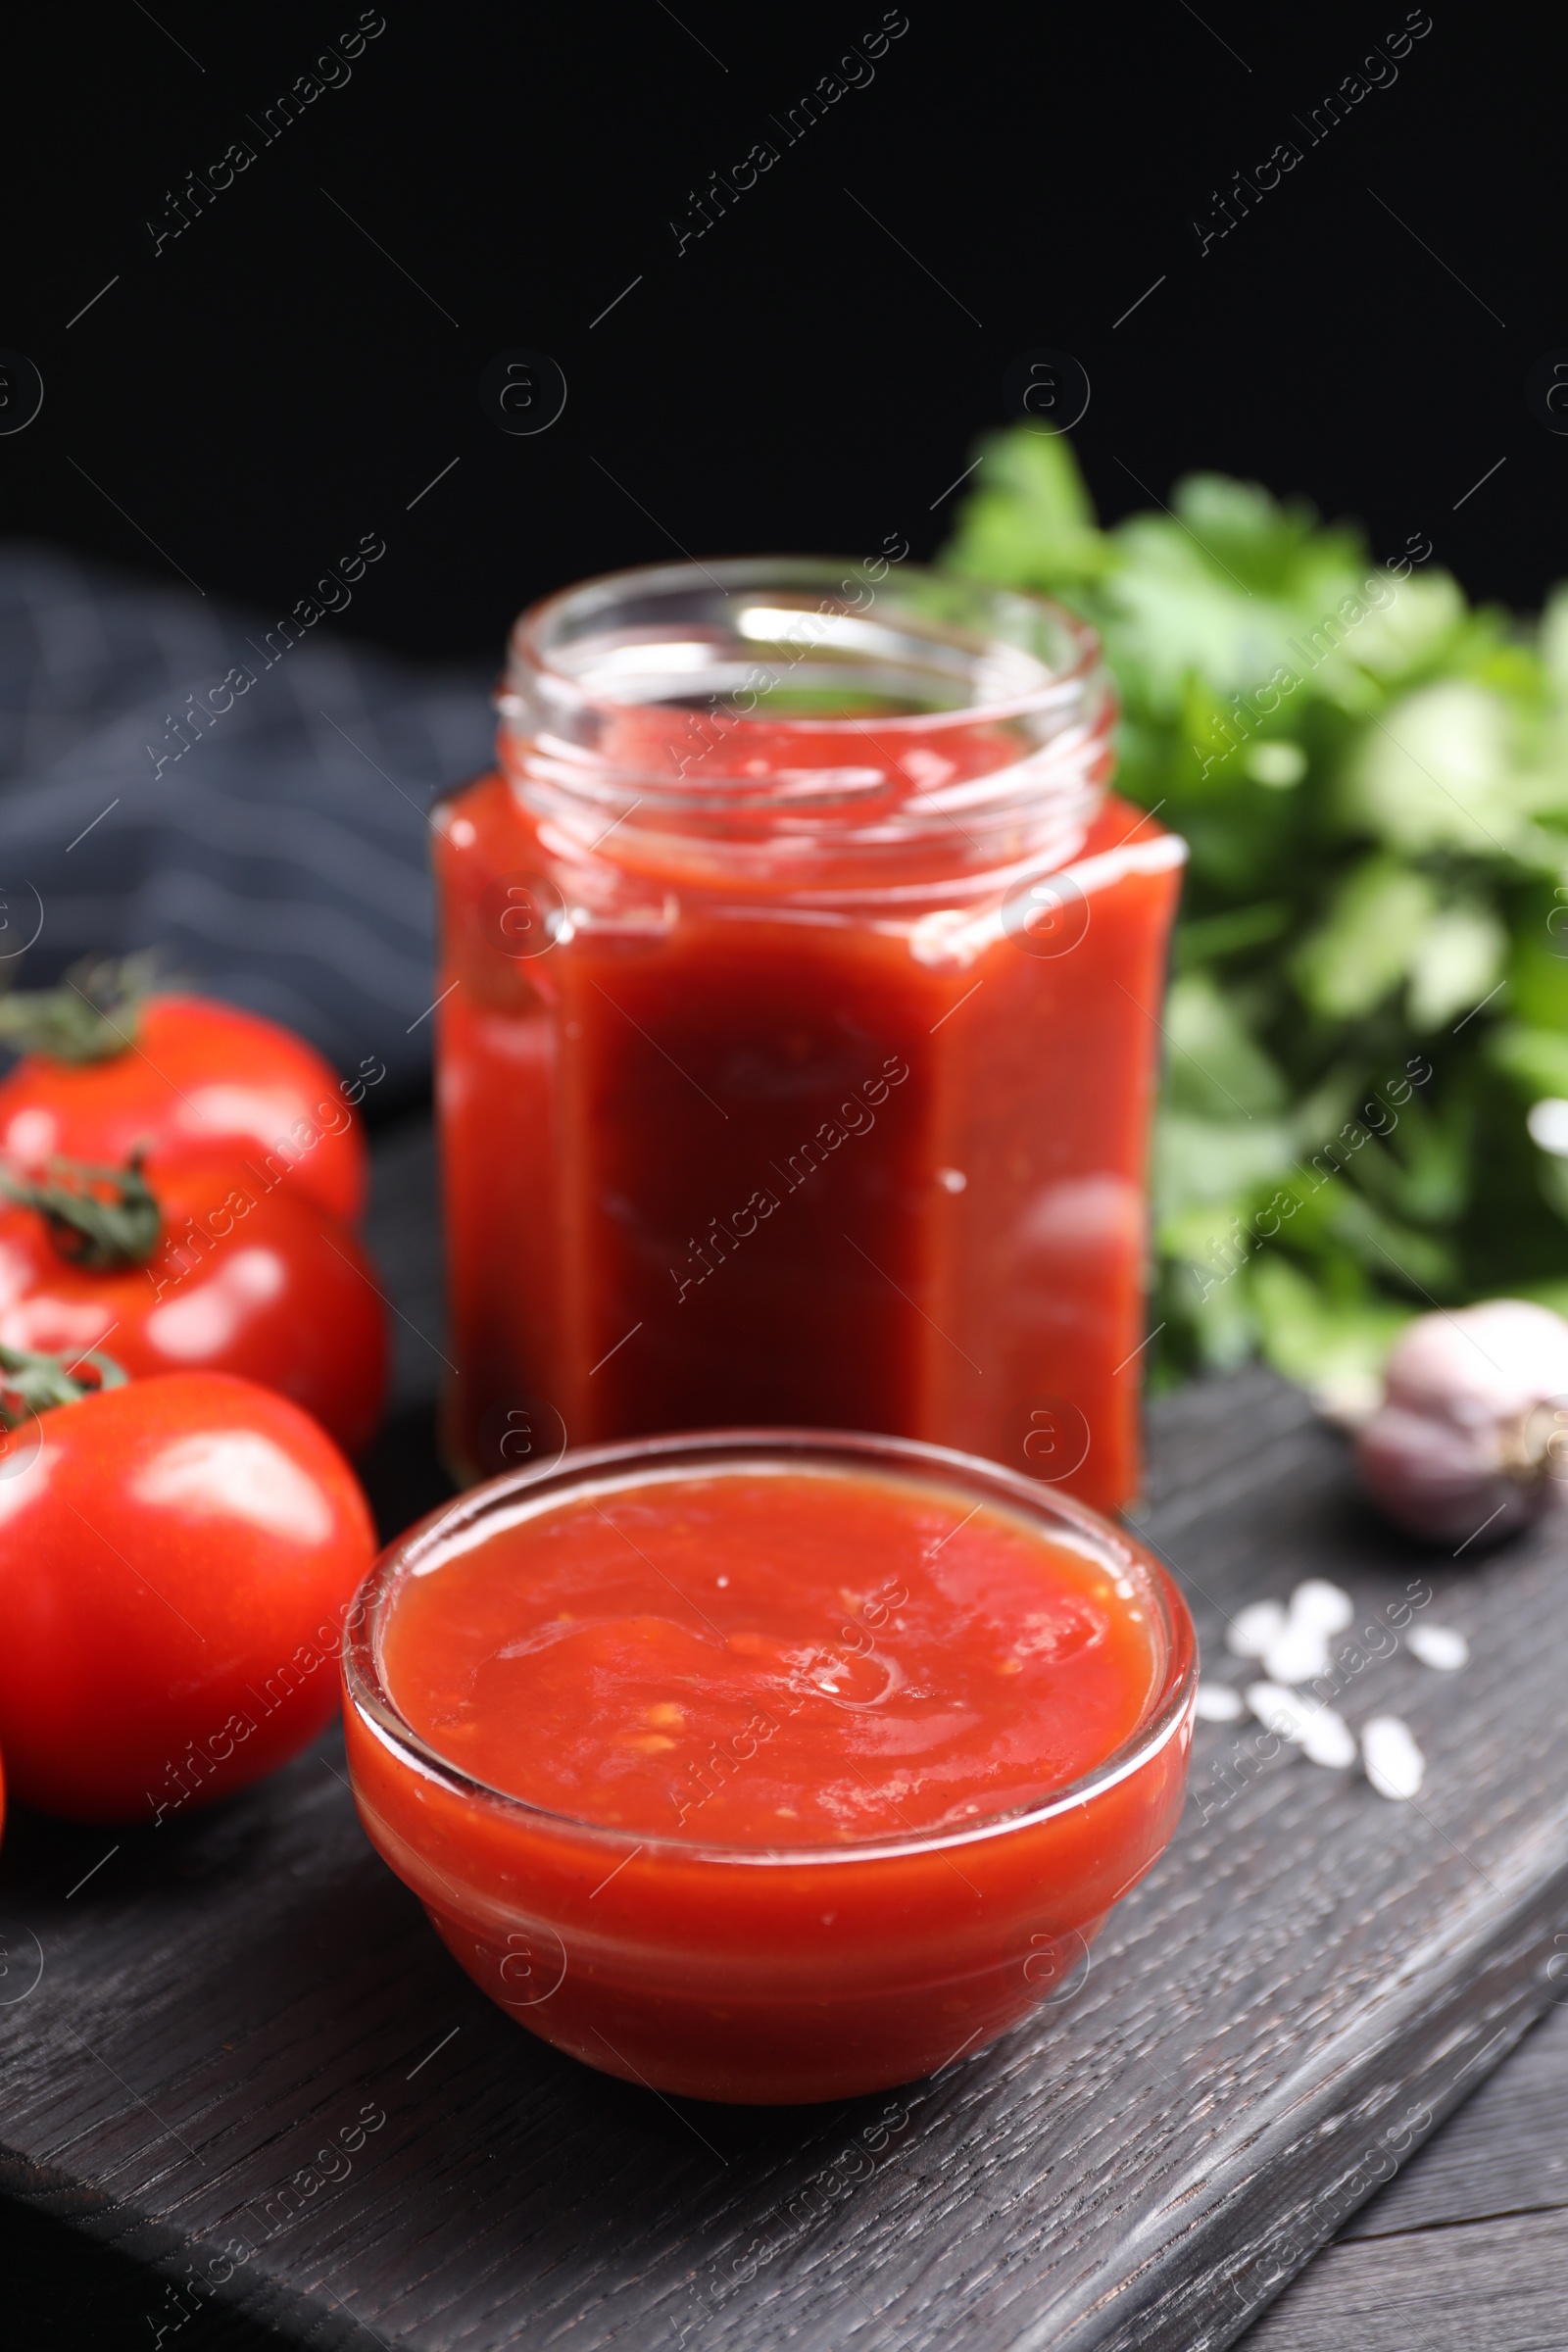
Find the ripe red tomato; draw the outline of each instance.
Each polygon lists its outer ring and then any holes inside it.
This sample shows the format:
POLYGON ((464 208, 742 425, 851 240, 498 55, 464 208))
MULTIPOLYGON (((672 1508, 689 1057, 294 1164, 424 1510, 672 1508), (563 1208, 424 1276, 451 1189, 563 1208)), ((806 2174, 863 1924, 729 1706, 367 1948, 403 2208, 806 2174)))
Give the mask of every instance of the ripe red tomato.
POLYGON ((23 1168, 38 1169, 54 1156, 118 1165, 142 1149, 152 1168, 171 1155, 221 1149, 255 1161, 263 1181, 288 1172, 290 1184, 337 1216, 351 1221, 363 1213, 368 1159, 353 1102, 363 1098, 366 1079, 340 1082, 322 1056, 293 1033, 259 1015, 200 996, 172 995, 144 997, 93 1020, 90 1006, 81 1019, 90 1041, 100 1045, 123 1034, 127 1043, 103 1057, 74 1059, 29 1051, 0 1086, 0 1152, 23 1168))
POLYGON ((338 1705, 337 1652, 345 1617, 375 1550, 369 1512, 351 1468, 318 1425, 275 1393, 220 1373, 177 1373, 105 1390, 22 1419, 0 1453, 0 1738, 14 1797, 72 1819, 155 1824, 235 1790, 285 1761, 324 1728, 338 1705))
MULTIPOLYGON (((228 1157, 171 1162, 150 1178, 132 1206, 147 1211, 144 1234, 127 1236, 134 1256, 107 1269, 73 1260, 83 1239, 69 1226, 59 1235, 41 1209, 0 1202, 0 1346, 77 1358, 87 1348, 103 1348, 133 1378, 180 1370, 226 1371, 277 1390, 314 1414, 350 1454, 368 1445, 383 1407, 388 1364, 385 1315, 370 1264, 354 1235, 299 1189, 299 1171, 288 1172, 269 1192, 251 1171, 228 1157)), ((45 1198, 81 1200, 83 1188, 51 1184, 45 1198)), ((117 1182, 122 1196, 138 1180, 129 1172, 117 1182)))

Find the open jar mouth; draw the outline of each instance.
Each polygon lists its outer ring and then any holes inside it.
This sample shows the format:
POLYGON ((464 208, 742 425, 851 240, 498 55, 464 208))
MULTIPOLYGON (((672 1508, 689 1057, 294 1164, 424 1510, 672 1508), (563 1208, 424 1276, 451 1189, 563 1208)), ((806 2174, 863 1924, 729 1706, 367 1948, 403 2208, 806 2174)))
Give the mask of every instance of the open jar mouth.
POLYGON ((775 844, 828 827, 839 841, 906 842, 949 828, 1045 823, 1056 835, 1083 828, 1104 789, 1116 702, 1094 630, 1048 601, 880 558, 860 564, 783 556, 660 565, 603 576, 544 600, 516 622, 497 702, 500 761, 525 799, 569 831, 573 804, 649 828, 764 830, 775 844))
POLYGON ((387 1548, 362 1586, 348 1622, 343 1656, 347 1697, 366 1727, 408 1768, 458 1797, 526 1827, 558 1830, 618 1851, 633 1841, 647 1851, 722 1864, 799 1869, 957 1849, 1033 1827, 1089 1802, 1144 1768, 1181 1732, 1192 1712, 1199 1678, 1196 1637, 1184 1600, 1160 1563, 1085 1505, 977 1456, 912 1440, 845 1432, 763 1428, 677 1434, 574 1449, 553 1466, 514 1471, 457 1497, 387 1548), (1136 1729, 1091 1770, 1042 1798, 951 1826, 818 1845, 746 1846, 636 1832, 538 1805, 466 1773, 416 1732, 398 1708, 381 1670, 380 1636, 406 1578, 434 1569, 452 1544, 482 1543, 486 1523, 507 1513, 521 1498, 565 1498, 611 1474, 679 1468, 692 1473, 734 1464, 748 1456, 786 1466, 827 1465, 917 1474, 1026 1516, 1044 1533, 1066 1533, 1095 1546, 1107 1566, 1137 1576, 1154 1606, 1162 1651, 1161 1671, 1136 1729))
POLYGON ((972 583, 918 566, 871 568, 828 558, 733 559, 651 566, 601 576, 547 598, 522 614, 512 632, 509 672, 496 699, 505 718, 621 706, 718 704, 733 719, 867 733, 891 726, 916 727, 936 716, 992 719, 1071 707, 1100 660, 1098 635, 1063 610, 1040 598, 972 583), (794 697, 876 698, 891 707, 880 712, 802 711, 794 697))

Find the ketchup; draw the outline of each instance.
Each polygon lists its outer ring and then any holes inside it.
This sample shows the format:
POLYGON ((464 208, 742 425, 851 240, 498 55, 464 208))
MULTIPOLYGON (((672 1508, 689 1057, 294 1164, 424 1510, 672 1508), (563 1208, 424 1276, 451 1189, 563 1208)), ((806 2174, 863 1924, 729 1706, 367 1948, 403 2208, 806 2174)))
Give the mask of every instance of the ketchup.
MULTIPOLYGON (((782 712, 776 686, 745 716, 674 700, 558 709, 571 679, 523 663, 526 734, 503 727, 504 768, 445 802, 434 821, 443 926, 438 1061, 455 1379, 446 1399, 446 1450, 461 1479, 484 1477, 566 1444, 735 1422, 884 1430, 981 1453, 1113 1509, 1137 1494, 1146 1244, 1145 1175, 1167 937, 1183 846, 1134 808, 1104 796, 1112 701, 1085 644, 1060 631, 1081 676, 1032 666, 1038 710, 1018 697, 1006 717, 822 688, 819 708, 782 712)), ((618 694, 654 688, 634 675, 670 569, 625 605, 641 617, 603 659, 618 694)), ((738 633, 780 625, 777 612, 747 611, 738 585, 721 606, 738 633)), ((682 661, 708 661, 717 623, 690 624, 682 661)), ((562 615, 614 584, 555 600, 562 615)))
POLYGON ((742 1434, 592 1453, 549 1476, 496 1482, 426 1526, 381 1563, 348 1665, 350 1769, 365 1825, 468 1972, 523 2024, 602 2069, 696 2095, 749 2101, 821 2099, 906 2080, 982 2042, 1064 1986, 1108 1908, 1157 1857, 1180 1810, 1190 1723, 1192 1644, 1184 1609, 1154 1562, 1093 1516, 954 1455, 807 1435, 778 1442, 742 1434))
POLYGON ((1109 1567, 994 1507, 926 1487, 826 1470, 789 1475, 742 1466, 723 1474, 648 1480, 530 1512, 406 1589, 382 1638, 382 1663, 392 1700, 414 1728, 472 1777, 537 1806, 614 1826, 744 1845, 810 1844, 951 1825, 1040 1801, 1117 1747, 1142 1718, 1160 1666, 1147 1595, 1109 1567))

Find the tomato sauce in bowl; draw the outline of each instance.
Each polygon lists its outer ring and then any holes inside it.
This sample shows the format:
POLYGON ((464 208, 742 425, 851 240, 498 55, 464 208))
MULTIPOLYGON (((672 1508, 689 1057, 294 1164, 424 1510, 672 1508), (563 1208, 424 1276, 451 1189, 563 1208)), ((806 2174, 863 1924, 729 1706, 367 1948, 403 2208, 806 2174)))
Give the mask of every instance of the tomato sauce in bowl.
POLYGON ((469 1974, 522 2024, 590 2064, 669 2092, 750 2103, 832 2099, 908 2080, 978 2046, 1070 1985, 1106 1912, 1163 1850, 1182 1801, 1196 1675, 1186 1607, 1156 1562, 1087 1509, 992 1465, 906 1441, 774 1431, 718 1433, 591 1449, 475 1491, 390 1549, 366 1588, 346 1655, 350 1768, 365 1827, 469 1974))

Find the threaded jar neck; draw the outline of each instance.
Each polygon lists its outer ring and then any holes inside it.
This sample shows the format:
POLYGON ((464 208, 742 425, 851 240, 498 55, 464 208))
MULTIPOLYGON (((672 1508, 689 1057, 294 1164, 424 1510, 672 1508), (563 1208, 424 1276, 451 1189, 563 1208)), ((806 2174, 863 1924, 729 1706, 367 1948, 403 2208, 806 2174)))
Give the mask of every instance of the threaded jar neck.
POLYGON ((960 875, 1071 857, 1101 804, 1109 773, 1115 698, 1094 632, 1056 606, 880 558, 861 564, 776 557, 648 567, 586 582, 535 606, 516 622, 498 698, 500 761, 514 788, 564 843, 646 863, 699 844, 704 861, 796 877, 804 889, 830 870, 874 884, 937 861, 960 875))

